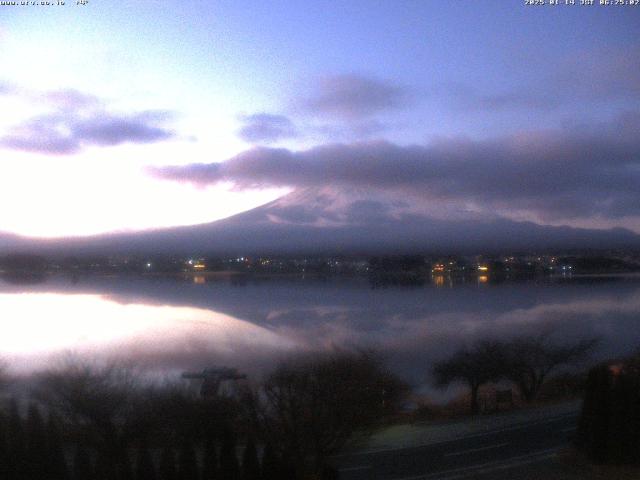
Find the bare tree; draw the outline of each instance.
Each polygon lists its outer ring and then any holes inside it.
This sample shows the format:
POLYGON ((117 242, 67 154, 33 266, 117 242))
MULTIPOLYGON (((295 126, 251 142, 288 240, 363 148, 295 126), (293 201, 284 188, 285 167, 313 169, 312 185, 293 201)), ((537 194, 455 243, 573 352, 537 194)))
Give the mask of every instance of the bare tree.
POLYGON ((116 469, 123 467, 123 461, 127 459, 125 453, 131 440, 137 433, 132 426, 138 419, 138 411, 136 407, 140 402, 138 377, 130 367, 114 364, 98 365, 69 361, 60 368, 42 373, 35 396, 57 411, 80 433, 97 448, 101 461, 105 468, 116 469))
POLYGON ((503 374, 503 368, 505 359, 504 352, 504 346, 501 342, 482 341, 469 348, 461 348, 448 359, 435 364, 432 370, 436 385, 443 387, 455 382, 465 383, 470 389, 470 410, 472 415, 479 413, 478 392, 480 387, 489 382, 498 380, 503 374))
POLYGON ((8 385, 9 381, 8 364, 4 359, 0 358, 0 391, 4 389, 8 385))
POLYGON ((262 387, 252 398, 252 410, 268 443, 279 448, 284 458, 290 459, 298 475, 322 470, 327 456, 340 450, 355 433, 367 431, 387 413, 396 407, 406 388, 400 380, 383 367, 378 358, 370 352, 339 352, 331 354, 308 357, 283 363, 267 378, 262 387))
POLYGON ((562 366, 582 361, 588 357, 597 345, 599 339, 589 339, 561 345, 551 343, 548 334, 532 337, 519 337, 506 344, 505 352, 506 356, 504 376, 512 381, 518 388, 524 400, 529 403, 535 400, 545 380, 552 371, 562 366))

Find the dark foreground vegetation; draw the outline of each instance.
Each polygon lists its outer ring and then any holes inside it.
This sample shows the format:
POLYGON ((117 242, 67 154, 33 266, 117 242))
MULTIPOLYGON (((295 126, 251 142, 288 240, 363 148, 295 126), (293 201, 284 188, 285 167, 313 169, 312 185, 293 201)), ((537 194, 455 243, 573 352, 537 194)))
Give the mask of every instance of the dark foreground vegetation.
POLYGON ((626 359, 604 363, 593 368, 589 371, 583 409, 578 427, 577 444, 594 463, 640 464, 640 354, 626 359))
POLYGON ((592 352, 598 343, 597 338, 562 344, 552 342, 548 334, 535 337, 520 337, 505 341, 497 341, 483 340, 457 351, 449 358, 435 364, 432 370, 435 381, 438 386, 446 386, 454 382, 465 383, 470 389, 470 413, 474 415, 480 412, 479 391, 484 384, 505 381, 515 385, 521 399, 526 403, 531 403, 536 400, 545 381, 552 372, 564 366, 584 362, 592 352))
POLYGON ((337 472, 327 465, 327 458, 341 449, 355 432, 366 432, 396 409, 406 390, 406 386, 369 353, 336 353, 331 355, 300 358, 283 363, 259 385, 238 387, 234 395, 216 394, 203 396, 183 385, 150 382, 124 367, 73 365, 45 373, 38 378, 27 402, 10 401, 2 407, 0 418, 0 478, 11 480, 103 479, 108 480, 248 480, 337 478, 337 472))
MULTIPOLYGON (((400 417, 410 393, 408 386, 386 368, 380 357, 370 352, 338 352, 300 356, 282 362, 260 382, 231 381, 233 389, 203 388, 199 391, 186 380, 160 381, 122 365, 70 363, 30 378, 28 394, 14 397, 4 394, 6 384, 0 386, 0 480, 207 480, 336 479, 339 473, 331 466, 331 457, 344 449, 347 444, 400 417)), ((441 386, 454 382, 466 384, 470 391, 469 412, 479 414, 478 389, 491 382, 518 398, 522 403, 533 403, 557 378, 550 374, 569 365, 582 366, 597 343, 593 339, 569 343, 553 343, 548 335, 534 338, 516 338, 506 341, 481 341, 459 350, 433 367, 434 381, 441 386)), ((632 461, 640 457, 640 357, 591 369, 579 432, 579 444, 595 461, 632 461)))

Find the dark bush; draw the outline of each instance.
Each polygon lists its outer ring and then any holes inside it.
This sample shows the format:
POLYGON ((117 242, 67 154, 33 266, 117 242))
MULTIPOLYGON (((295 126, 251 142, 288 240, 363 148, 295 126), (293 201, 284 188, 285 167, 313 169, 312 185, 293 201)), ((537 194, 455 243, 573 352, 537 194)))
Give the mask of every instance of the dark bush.
POLYGON ((236 439, 234 433, 228 428, 224 430, 220 454, 220 477, 226 480, 239 480, 240 476, 240 468, 236 452, 236 439))
POLYGON ((640 464, 640 370, 636 359, 631 359, 621 363, 600 365, 591 369, 588 376, 585 398, 578 428, 577 443, 595 463, 640 464))
MULTIPOLYGON (((254 395, 252 408, 260 430, 267 442, 277 449, 280 456, 280 469, 290 464, 298 476, 319 474, 329 456, 341 450, 356 433, 366 433, 379 424, 386 415, 395 413, 406 392, 406 386, 383 365, 382 361, 371 352, 334 352, 329 354, 302 357, 280 364, 264 383, 261 390, 254 395)), ((281 470, 281 477, 288 478, 281 470)))
POLYGON ((256 446, 253 438, 249 438, 243 453, 241 475, 242 480, 260 480, 260 466, 259 464, 256 446))

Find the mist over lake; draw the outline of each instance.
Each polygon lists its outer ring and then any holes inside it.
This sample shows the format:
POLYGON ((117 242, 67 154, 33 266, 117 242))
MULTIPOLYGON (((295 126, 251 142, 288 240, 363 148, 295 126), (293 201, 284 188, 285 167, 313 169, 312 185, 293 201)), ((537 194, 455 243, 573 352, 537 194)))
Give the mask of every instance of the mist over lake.
POLYGON ((373 348, 385 355, 390 367, 419 389, 429 383, 428 371, 433 362, 451 354, 456 348, 479 339, 498 339, 547 333, 558 343, 594 336, 602 339, 594 357, 603 359, 623 356, 640 347, 640 276, 547 278, 517 282, 481 283, 474 279, 459 283, 433 282, 423 287, 373 289, 364 279, 296 279, 276 278, 256 280, 217 279, 205 281, 203 277, 103 276, 72 277, 54 276, 43 282, 29 285, 0 281, 0 310, 4 315, 5 326, 0 341, 0 355, 15 372, 26 373, 51 366, 69 356, 94 359, 114 359, 130 361, 149 371, 174 373, 216 365, 229 365, 258 376, 272 369, 278 360, 294 353, 339 348, 373 348))

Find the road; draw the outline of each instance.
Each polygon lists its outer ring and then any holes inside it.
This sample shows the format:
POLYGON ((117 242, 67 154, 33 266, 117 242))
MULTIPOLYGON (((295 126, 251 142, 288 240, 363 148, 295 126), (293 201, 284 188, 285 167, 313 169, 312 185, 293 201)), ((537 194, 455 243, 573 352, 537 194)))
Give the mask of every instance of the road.
MULTIPOLYGON (((447 480, 475 478, 496 472, 518 469, 548 460, 560 449, 568 445, 570 437, 576 429, 578 412, 571 412, 553 417, 518 424, 445 442, 409 448, 391 449, 365 453, 354 453, 337 457, 336 462, 339 468, 341 480, 447 480)), ((500 478, 496 475, 488 475, 493 478, 500 478)))

